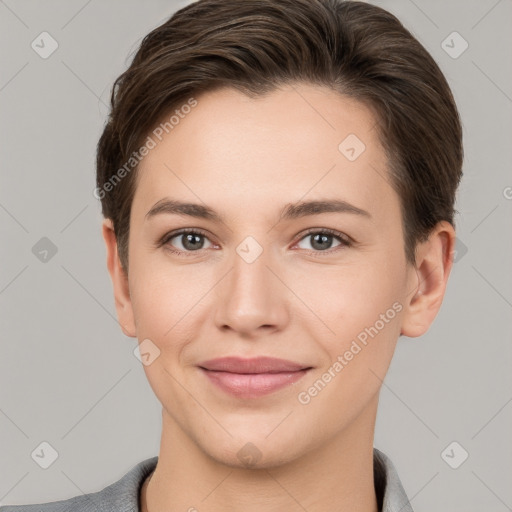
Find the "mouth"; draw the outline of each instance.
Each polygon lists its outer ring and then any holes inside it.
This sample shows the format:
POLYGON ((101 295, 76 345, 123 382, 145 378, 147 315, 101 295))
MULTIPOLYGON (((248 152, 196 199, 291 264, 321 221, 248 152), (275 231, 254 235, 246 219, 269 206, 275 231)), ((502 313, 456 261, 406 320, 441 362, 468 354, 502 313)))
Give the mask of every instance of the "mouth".
POLYGON ((236 357, 224 357, 203 362, 199 366, 200 371, 207 377, 209 381, 228 394, 241 398, 255 398, 275 392, 302 379, 313 367, 277 358, 263 357, 248 359, 236 357))

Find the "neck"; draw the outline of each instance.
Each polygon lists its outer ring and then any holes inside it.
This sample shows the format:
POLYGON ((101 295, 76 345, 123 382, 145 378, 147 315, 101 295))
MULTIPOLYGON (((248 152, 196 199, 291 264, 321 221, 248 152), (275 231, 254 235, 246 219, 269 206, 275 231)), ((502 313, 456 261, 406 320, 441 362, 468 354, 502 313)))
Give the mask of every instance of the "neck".
POLYGON ((210 456, 192 440, 164 410, 162 434, 158 464, 150 478, 146 480, 141 492, 141 512, 175 512, 184 510, 194 512, 260 512, 263 506, 266 512, 275 512, 285 510, 316 512, 378 512, 373 473, 373 441, 377 396, 375 402, 348 427, 324 445, 312 447, 307 453, 286 463, 255 469, 239 466, 223 464, 210 456))

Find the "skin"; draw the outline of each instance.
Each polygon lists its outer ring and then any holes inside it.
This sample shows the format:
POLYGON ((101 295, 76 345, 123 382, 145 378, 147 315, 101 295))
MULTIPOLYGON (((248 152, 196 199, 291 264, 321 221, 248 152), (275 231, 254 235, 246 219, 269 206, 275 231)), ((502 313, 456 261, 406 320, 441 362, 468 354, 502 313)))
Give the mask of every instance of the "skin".
POLYGON ((323 87, 295 83, 253 100, 230 88, 201 94, 197 105, 143 160, 131 211, 128 276, 122 271, 111 221, 104 220, 103 231, 119 322, 125 335, 153 342, 161 355, 143 369, 162 407, 162 433, 158 464, 151 480, 146 480, 141 497, 142 509, 150 512, 197 511, 338 511, 377 512, 373 478, 373 437, 379 393, 399 336, 417 337, 427 332, 441 305, 452 265, 455 231, 449 222, 438 223, 427 242, 417 245, 416 268, 406 263, 399 198, 388 183, 386 155, 378 139, 375 115, 362 104, 323 87), (196 366, 204 360, 228 355, 247 357, 263 355, 289 359, 314 368, 302 380, 269 395, 254 399, 238 399, 214 387, 196 366), (397 302, 402 308, 307 405, 299 402, 297 395, 312 386, 350 346, 365 327, 372 326, 397 302), (370 213, 370 218, 345 212, 322 213, 288 220, 279 219, 284 204, 317 199, 342 199, 370 213), (153 205, 165 197, 207 205, 222 216, 224 223, 172 213, 144 218, 153 205), (195 252, 181 235, 158 247, 158 239, 179 228, 198 228, 207 232, 195 252), (304 234, 308 228, 330 228, 352 238, 354 244, 345 247, 335 236, 319 247, 313 235, 304 234), (366 149, 355 161, 349 161, 337 147, 351 132, 364 142, 366 149), (235 250, 247 236, 252 236, 264 250, 254 262, 248 263, 235 250), (236 454, 250 441, 261 457, 249 468, 236 454), (171 248, 189 252, 184 255, 171 253, 171 248))

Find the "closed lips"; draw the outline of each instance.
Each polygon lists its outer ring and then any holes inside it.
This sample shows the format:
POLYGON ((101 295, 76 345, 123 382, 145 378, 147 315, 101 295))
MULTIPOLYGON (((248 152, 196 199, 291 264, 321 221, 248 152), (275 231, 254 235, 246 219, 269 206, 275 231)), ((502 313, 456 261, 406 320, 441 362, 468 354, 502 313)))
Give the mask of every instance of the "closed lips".
POLYGON ((293 372, 311 368, 311 366, 277 358, 265 357, 250 358, 250 359, 233 356, 214 359, 203 362, 198 366, 206 370, 233 373, 247 374, 264 373, 274 373, 293 372))
POLYGON ((239 399, 254 399, 277 391, 300 380, 311 367, 298 363, 281 359, 266 357, 262 357, 247 359, 232 356, 202 362, 199 366, 211 383, 224 392, 239 399))

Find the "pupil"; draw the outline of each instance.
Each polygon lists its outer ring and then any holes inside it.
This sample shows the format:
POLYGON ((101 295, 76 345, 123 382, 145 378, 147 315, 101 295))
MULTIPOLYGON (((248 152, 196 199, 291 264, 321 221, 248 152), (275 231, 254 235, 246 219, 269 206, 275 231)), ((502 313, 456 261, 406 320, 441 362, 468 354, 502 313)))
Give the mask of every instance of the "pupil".
POLYGON ((329 242, 332 237, 332 235, 320 234, 315 234, 317 235, 313 235, 313 247, 318 246, 315 248, 324 249, 329 248, 330 244, 329 242), (319 243, 317 243, 317 239, 321 239, 319 243))
POLYGON ((185 236, 185 243, 183 243, 184 247, 188 249, 194 249, 201 248, 202 246, 201 239, 201 235, 193 234, 190 233, 183 236, 185 236))

